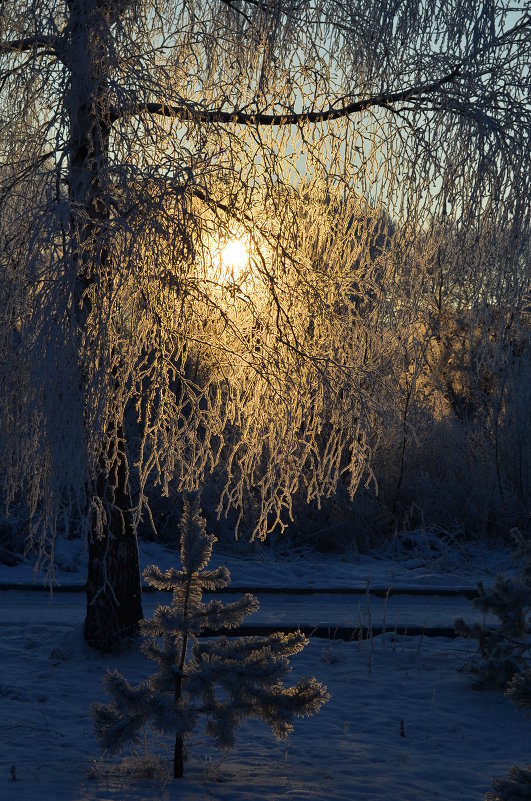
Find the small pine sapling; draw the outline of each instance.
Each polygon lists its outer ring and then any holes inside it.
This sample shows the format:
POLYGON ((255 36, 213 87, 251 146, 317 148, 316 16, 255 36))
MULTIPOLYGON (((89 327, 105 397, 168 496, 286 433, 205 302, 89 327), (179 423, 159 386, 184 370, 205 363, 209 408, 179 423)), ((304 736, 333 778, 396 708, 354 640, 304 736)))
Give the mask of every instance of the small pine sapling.
MULTIPOLYGON (((515 765, 511 768, 507 777, 493 779, 491 783, 493 791, 487 793, 484 801, 531 801, 531 764, 523 766, 515 765)), ((509 683, 505 693, 515 706, 523 711, 526 717, 531 718, 531 669, 527 668, 523 673, 515 675, 509 683)))
POLYGON ((490 688, 505 687, 510 679, 527 667, 530 644, 527 639, 527 631, 531 606, 531 540, 527 539, 518 529, 513 529, 511 533, 514 541, 514 559, 521 566, 518 575, 513 578, 498 574, 492 590, 486 590, 482 583, 477 584, 478 596, 472 600, 473 605, 485 614, 492 613, 499 621, 499 625, 495 627, 480 623, 468 624, 460 617, 455 622, 455 629, 458 635, 477 640, 480 659, 472 669, 478 674, 473 686, 477 688, 490 688))
POLYGON ((277 633, 264 637, 252 636, 235 639, 221 636, 214 640, 199 642, 198 636, 203 633, 238 627, 246 616, 258 609, 258 600, 249 593, 228 605, 215 600, 203 603, 201 594, 225 588, 231 582, 227 567, 206 570, 216 538, 206 532, 204 519, 200 516, 199 501, 195 500, 192 505, 186 501, 180 529, 182 570, 171 569, 163 572, 156 566, 147 567, 143 574, 147 582, 158 590, 173 591, 172 606, 158 606, 152 620, 141 620, 142 652, 150 659, 159 663, 156 673, 134 687, 117 671, 107 672, 103 685, 112 702, 94 704, 91 710, 99 745, 110 753, 118 753, 127 745, 138 741, 141 734, 150 728, 155 732, 175 735, 173 773, 175 778, 182 778, 184 770, 184 743, 202 716, 206 719, 206 730, 220 750, 228 750, 234 746, 235 729, 248 717, 266 721, 277 738, 284 738, 292 731, 294 717, 313 715, 330 698, 325 688, 313 678, 303 678, 294 686, 285 688, 281 680, 289 670, 289 658, 304 648, 308 641, 301 632, 287 634, 277 633))

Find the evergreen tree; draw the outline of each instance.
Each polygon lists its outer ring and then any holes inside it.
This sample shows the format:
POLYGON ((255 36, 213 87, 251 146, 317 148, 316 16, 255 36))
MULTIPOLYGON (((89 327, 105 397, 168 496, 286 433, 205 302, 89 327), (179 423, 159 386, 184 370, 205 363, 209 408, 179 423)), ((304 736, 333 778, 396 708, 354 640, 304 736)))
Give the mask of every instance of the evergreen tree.
MULTIPOLYGON (((486 794, 486 801, 531 801, 531 764, 524 766, 514 765, 510 771, 508 777, 492 779, 492 786, 494 791, 486 794)), ((531 717, 531 669, 527 669, 524 673, 515 675, 507 687, 506 694, 515 705, 524 712, 526 717, 531 717)))
MULTIPOLYGON (((527 640, 528 619, 531 608, 531 539, 526 537, 516 528, 511 533, 514 544, 514 560, 521 568, 514 578, 501 575, 497 576, 492 590, 486 590, 482 584, 478 584, 478 595, 472 603, 486 614, 491 612, 499 619, 500 625, 496 628, 476 623, 469 627, 462 618, 455 621, 456 632, 463 636, 477 639, 481 658, 475 667, 478 674, 477 687, 497 687, 506 686, 506 695, 527 717, 531 717, 531 672, 527 660, 530 644, 527 640)), ((507 777, 493 779, 491 783, 493 789, 486 794, 485 801, 531 801, 531 765, 513 765, 507 777)))
POLYGON ((520 767, 519 765, 514 765, 511 769, 508 777, 493 779, 492 784, 494 792, 488 792, 485 797, 485 801, 529 801, 531 798, 531 766, 520 767))
POLYGON ((158 670, 145 681, 133 687, 118 671, 107 671, 103 684, 112 702, 94 704, 91 711, 94 718, 97 738, 103 749, 115 754, 137 739, 148 726, 155 732, 175 734, 173 773, 175 778, 183 777, 184 742, 202 715, 207 718, 206 730, 221 750, 233 748, 236 727, 246 718, 253 717, 266 721, 277 738, 285 738, 292 730, 294 717, 314 714, 330 698, 325 688, 313 678, 303 678, 293 687, 284 687, 282 679, 289 669, 289 658, 303 649, 308 641, 300 632, 288 634, 276 633, 266 637, 245 637, 234 640, 222 636, 215 640, 201 643, 197 639, 201 632, 238 627, 246 615, 258 610, 258 600, 248 593, 228 605, 215 600, 203 604, 202 593, 223 589, 231 580, 226 567, 206 570, 216 538, 206 532, 204 519, 200 515, 199 503, 197 499, 191 505, 186 501, 181 524, 181 552, 182 570, 170 569, 163 573, 156 565, 146 568, 144 576, 149 584, 159 590, 172 590, 172 606, 158 606, 152 620, 141 620, 142 650, 148 658, 158 663, 158 670))
POLYGON ((505 687, 511 678, 526 667, 530 644, 527 640, 528 619, 531 608, 531 540, 527 539, 518 529, 513 529, 511 533, 514 541, 514 559, 521 566, 519 573, 514 578, 498 574, 492 590, 486 590, 481 581, 477 586, 478 595, 471 603, 485 614, 493 613, 501 623, 495 628, 484 623, 466 624, 462 617, 455 620, 455 629, 458 634, 467 638, 477 640, 480 659, 473 667, 478 676, 474 686, 480 688, 505 687))

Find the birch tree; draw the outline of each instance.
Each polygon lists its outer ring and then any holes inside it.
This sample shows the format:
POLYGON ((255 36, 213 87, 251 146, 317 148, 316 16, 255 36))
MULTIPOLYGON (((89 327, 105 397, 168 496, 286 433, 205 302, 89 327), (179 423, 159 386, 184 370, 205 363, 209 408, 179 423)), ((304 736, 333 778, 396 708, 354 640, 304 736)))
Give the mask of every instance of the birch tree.
POLYGON ((469 233, 497 220, 517 235, 530 211, 526 167, 529 148, 529 12, 524 4, 506 2, 307 0, 7 0, 0 7, 1 243, 0 392, 3 496, 7 507, 23 500, 34 520, 33 536, 52 565, 54 532, 67 521, 80 520, 89 541, 86 640, 104 650, 136 631, 142 614, 136 533, 141 517, 149 514, 147 486, 194 491, 215 468, 225 477, 219 512, 241 511, 249 497, 257 507, 255 536, 285 524, 296 491, 315 501, 333 492, 341 479, 353 494, 368 466, 371 402, 368 385, 378 381, 376 355, 396 263, 384 255, 398 245, 407 271, 407 242, 444 219, 469 233), (385 213, 401 231, 374 259, 374 232, 385 213), (222 254, 229 241, 238 240, 245 256, 238 265, 222 254), (134 447, 125 423, 135 417, 134 447))

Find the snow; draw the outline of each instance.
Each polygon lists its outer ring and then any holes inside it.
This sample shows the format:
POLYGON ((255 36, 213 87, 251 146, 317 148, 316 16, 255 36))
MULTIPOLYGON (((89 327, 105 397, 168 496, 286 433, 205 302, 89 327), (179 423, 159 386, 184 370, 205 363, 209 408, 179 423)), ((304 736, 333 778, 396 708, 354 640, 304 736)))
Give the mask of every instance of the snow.
MULTIPOLYGON (((233 585, 249 587, 292 587, 315 588, 368 587, 379 589, 411 587, 437 589, 474 588, 479 579, 490 584, 497 572, 510 572, 512 568, 509 549, 491 548, 482 542, 466 542, 447 547, 440 545, 435 551, 431 537, 421 531, 408 536, 406 548, 401 537, 386 548, 372 555, 363 554, 343 559, 333 556, 280 558, 276 550, 265 545, 257 548, 255 552, 235 554, 214 548, 210 566, 226 565, 229 569, 233 585)), ((81 585, 85 580, 86 557, 85 547, 80 540, 66 540, 58 535, 54 548, 55 576, 56 584, 63 587, 81 585)), ((26 584, 45 585, 47 580, 45 572, 35 570, 33 560, 27 559, 15 568, 0 563, 0 584, 26 584)), ((140 543, 140 560, 142 567, 155 562, 162 570, 180 564, 179 551, 154 542, 140 543)))
MULTIPOLYGON (((85 597, 82 592, 49 594, 24 589, 0 592, 0 800, 5 801, 144 801, 211 801, 257 801, 283 799, 306 801, 446 801, 483 799, 492 777, 506 774, 512 764, 530 760, 529 722, 497 691, 472 691, 470 675, 462 669, 473 652, 473 646, 458 638, 394 635, 391 615, 424 625, 427 601, 410 596, 396 597, 402 605, 383 607, 384 600, 370 597, 370 617, 378 625, 385 611, 389 624, 384 635, 361 640, 354 635, 350 641, 312 638, 308 647, 293 660, 292 681, 303 675, 313 675, 327 686, 333 697, 317 716, 295 722, 295 732, 286 742, 276 743, 265 725, 248 721, 237 735, 236 748, 223 758, 200 731, 190 744, 184 779, 134 778, 118 760, 100 759, 88 712, 93 701, 106 700, 100 682, 107 668, 117 667, 130 681, 138 681, 154 669, 135 649, 104 656, 87 649, 81 636, 85 597)), ((266 549, 254 560, 219 554, 211 562, 229 565, 234 584, 263 587, 292 587, 416 586, 445 588, 473 586, 477 578, 491 579, 496 571, 511 565, 503 553, 472 545, 467 552, 447 553, 444 561, 418 557, 423 564, 412 566, 410 554, 361 558, 350 562, 334 559, 281 561, 266 549)), ((322 620, 354 620, 366 606, 366 599, 339 595, 292 596, 277 594, 260 597, 262 608, 255 620, 280 623, 322 620)), ((83 561, 79 543, 58 543, 60 585, 83 583, 83 561)), ((429 604, 436 607, 436 622, 451 623, 456 610, 470 620, 473 612, 466 598, 430 598, 429 604)), ((30 563, 0 568, 0 584, 22 584, 34 580, 30 563)), ((175 555, 151 542, 142 546, 142 563, 176 564, 175 555)), ((169 742, 152 743, 152 750, 169 757, 169 742)), ((153 595, 144 596, 145 613, 149 616, 158 598, 153 595)))

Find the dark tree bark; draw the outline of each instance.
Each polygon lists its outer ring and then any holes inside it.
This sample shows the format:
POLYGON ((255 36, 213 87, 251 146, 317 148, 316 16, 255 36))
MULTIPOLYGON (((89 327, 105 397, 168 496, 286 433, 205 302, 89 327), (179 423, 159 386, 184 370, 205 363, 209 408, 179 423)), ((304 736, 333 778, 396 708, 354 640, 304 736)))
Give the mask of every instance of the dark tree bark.
MULTIPOLYGON (((105 185, 108 178, 110 127, 108 89, 109 58, 107 37, 112 5, 92 0, 72 0, 70 8, 69 44, 65 61, 70 73, 70 90, 68 100, 70 131, 69 197, 71 212, 70 222, 75 274, 75 319, 80 343, 92 312, 89 290, 95 286, 112 287, 108 257, 108 237, 110 211, 105 185)), ((109 651, 120 646, 124 639, 136 635, 142 614, 140 577, 137 542, 128 487, 123 421, 119 420, 107 430, 95 478, 87 490, 91 511, 88 560, 87 607, 84 634, 89 645, 103 651, 109 651)), ((80 379, 84 398, 86 378, 80 344, 80 379)))
MULTIPOLYGON (((93 647, 103 651, 109 651, 120 647, 124 640, 137 634, 139 621, 142 617, 140 574, 137 541, 132 519, 131 504, 127 486, 127 476, 123 453, 110 454, 109 463, 114 467, 110 477, 103 468, 95 484, 97 504, 103 510, 107 520, 102 533, 95 510, 89 537, 89 557, 87 587, 87 606, 84 633, 86 641, 93 647)), ((117 441, 123 443, 123 438, 119 437, 117 441)))
POLYGON ((143 615, 142 610, 139 574, 138 549, 134 532, 128 524, 120 522, 120 510, 116 509, 111 523, 112 531, 101 538, 93 529, 89 537, 89 567, 87 585, 87 608, 84 629, 84 636, 89 645, 101 651, 107 652, 121 647, 125 640, 135 636, 138 631, 138 624, 143 615))

